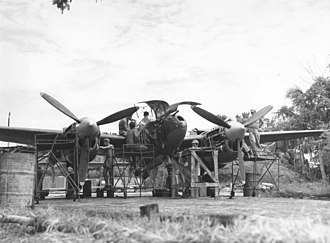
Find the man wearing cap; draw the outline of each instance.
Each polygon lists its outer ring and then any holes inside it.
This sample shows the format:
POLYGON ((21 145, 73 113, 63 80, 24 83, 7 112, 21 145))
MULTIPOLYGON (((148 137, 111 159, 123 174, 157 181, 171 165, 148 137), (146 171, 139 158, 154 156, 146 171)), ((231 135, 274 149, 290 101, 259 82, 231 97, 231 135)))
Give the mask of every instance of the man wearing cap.
POLYGON ((196 139, 192 141, 192 147, 191 148, 195 149, 199 149, 200 148, 199 145, 198 139, 197 141, 196 139))
MULTIPOLYGON (((255 157, 257 157, 257 154, 258 148, 261 148, 260 143, 260 135, 259 130, 263 123, 261 119, 258 120, 248 126, 249 138, 249 140, 251 144, 252 151, 255 157)), ((254 109, 251 109, 251 115, 253 116, 256 112, 254 109)))
POLYGON ((110 145, 110 139, 106 138, 102 141, 104 142, 104 146, 100 146, 99 148, 103 150, 104 150, 105 157, 103 174, 105 182, 105 187, 102 189, 106 190, 110 189, 110 185, 113 186, 113 178, 114 180, 113 173, 113 169, 114 165, 113 164, 114 151, 114 147, 111 143, 110 145))

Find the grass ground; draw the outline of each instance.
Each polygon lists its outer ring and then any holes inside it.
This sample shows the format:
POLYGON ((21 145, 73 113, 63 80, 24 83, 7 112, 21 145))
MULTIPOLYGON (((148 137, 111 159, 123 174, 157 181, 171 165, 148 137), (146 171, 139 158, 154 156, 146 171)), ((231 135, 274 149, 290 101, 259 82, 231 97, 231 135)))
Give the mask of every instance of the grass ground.
POLYGON ((149 220, 146 218, 141 218, 137 215, 91 215, 83 211, 74 211, 70 213, 50 207, 45 210, 38 209, 33 212, 37 220, 36 226, 29 226, 13 224, 0 224, 0 235, 1 242, 330 242, 330 223, 315 219, 296 220, 292 218, 278 219, 249 215, 248 216, 235 214, 223 215, 194 216, 184 215, 176 215, 168 216, 154 220, 149 220))
MULTIPOLYGON (((311 182, 290 170, 285 164, 280 164, 280 191, 270 191, 261 195, 268 198, 243 198, 211 200, 177 199, 168 199, 164 201, 156 201, 162 210, 159 216, 154 220, 140 217, 137 209, 140 201, 134 199, 126 200, 107 199, 99 201, 83 201, 74 203, 66 201, 56 201, 49 205, 45 203, 32 210, 17 210, 6 208, 0 210, 2 215, 16 215, 33 218, 36 222, 32 225, 13 223, 0 223, 0 242, 132 242, 286 242, 330 242, 330 212, 326 209, 330 208, 330 202, 321 201, 321 204, 305 198, 329 196, 329 185, 321 181, 311 182), (273 196, 279 197, 302 198, 304 200, 271 198, 273 196), (296 217, 290 216, 290 212, 295 212, 296 217)), ((229 166, 220 171, 221 185, 228 186, 231 182, 231 171, 229 166)), ((275 176, 279 168, 275 166, 270 169, 275 176)), ((265 176, 265 181, 270 183, 272 179, 270 175, 265 176)), ((147 203, 156 199, 145 199, 147 203)))
MULTIPOLYGON (((263 177, 262 182, 270 183, 274 184, 278 184, 280 190, 275 190, 276 188, 267 191, 263 190, 262 196, 282 197, 305 198, 326 199, 330 199, 330 185, 328 181, 318 180, 310 180, 310 178, 302 175, 292 170, 289 164, 285 163, 279 163, 278 165, 276 161, 269 169, 269 172, 266 172, 265 164, 258 163, 257 168, 257 173, 260 173, 263 177), (264 171, 266 173, 263 175, 264 171)), ((231 166, 227 165, 227 166, 220 170, 220 182, 223 187, 230 186, 232 180, 231 175, 231 166)), ((245 169, 248 171, 253 171, 253 165, 251 162, 246 164, 247 168, 245 169)), ((234 166, 234 176, 237 172, 238 166, 234 166)), ((240 180, 238 175, 238 181, 240 180)))

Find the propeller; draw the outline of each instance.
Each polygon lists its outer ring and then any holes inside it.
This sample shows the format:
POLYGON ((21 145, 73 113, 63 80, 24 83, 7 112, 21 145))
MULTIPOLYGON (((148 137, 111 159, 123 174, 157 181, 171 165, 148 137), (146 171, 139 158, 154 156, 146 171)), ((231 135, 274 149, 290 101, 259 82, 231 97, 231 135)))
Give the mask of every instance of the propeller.
POLYGON ((243 124, 245 127, 255 122, 260 119, 264 116, 271 110, 272 110, 273 106, 269 105, 268 105, 252 115, 247 121, 243 124))
POLYGON ((140 108, 135 106, 117 112, 106 117, 97 122, 97 125, 102 125, 110 123, 117 121, 126 117, 132 116, 132 115, 140 108))
POLYGON ((40 95, 49 103, 54 107, 66 115, 74 120, 78 123, 80 123, 80 121, 71 111, 58 101, 56 99, 45 93, 41 92, 40 95))
POLYGON ((220 118, 213 114, 199 107, 193 106, 192 105, 192 110, 205 119, 219 126, 225 127, 226 128, 230 128, 230 125, 226 122, 220 118))

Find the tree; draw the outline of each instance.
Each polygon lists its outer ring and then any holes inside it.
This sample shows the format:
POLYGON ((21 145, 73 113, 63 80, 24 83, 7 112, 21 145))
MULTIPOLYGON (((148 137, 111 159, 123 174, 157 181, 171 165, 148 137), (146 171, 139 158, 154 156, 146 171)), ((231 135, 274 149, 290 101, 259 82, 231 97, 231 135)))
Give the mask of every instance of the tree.
MULTIPOLYGON (((286 97, 290 99, 292 103, 292 107, 284 106, 277 111, 272 123, 274 130, 294 130, 317 129, 323 129, 325 130, 330 128, 329 124, 330 120, 330 78, 316 77, 311 87, 304 92, 299 87, 292 88, 287 92, 286 97)), ((328 168, 329 168, 327 158, 330 154, 327 149, 330 145, 330 139, 326 141, 321 139, 313 142, 308 139, 301 148, 303 147, 307 147, 311 148, 317 146, 318 156, 320 164, 320 169, 323 180, 325 179, 328 168), (329 142, 327 146, 325 142, 329 142)), ((303 167, 303 157, 301 154, 302 162, 303 167)), ((300 149, 302 154, 304 152, 300 149)))
POLYGON ((288 98, 292 101, 293 106, 289 108, 296 116, 291 117, 295 122, 296 126, 298 125, 299 129, 325 129, 329 128, 330 116, 330 79, 328 78, 318 77, 309 89, 304 92, 299 88, 294 88, 289 90, 286 96, 288 98))
POLYGON ((63 15, 63 12, 65 9, 70 10, 70 2, 71 4, 72 0, 53 0, 53 5, 56 5, 57 7, 57 8, 61 9, 63 15))

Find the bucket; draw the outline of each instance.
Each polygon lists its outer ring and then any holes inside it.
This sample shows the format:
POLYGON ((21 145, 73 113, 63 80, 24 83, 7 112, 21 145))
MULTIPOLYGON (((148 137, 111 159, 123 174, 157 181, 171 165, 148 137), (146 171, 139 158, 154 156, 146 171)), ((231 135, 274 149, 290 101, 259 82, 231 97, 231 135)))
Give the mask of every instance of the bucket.
POLYGON ((35 174, 35 168, 36 162, 35 155, 27 153, 8 153, 4 152, 6 153, 0 154, 0 206, 9 206, 14 208, 33 207, 34 205, 35 174))
POLYGON ((246 173, 246 181, 243 188, 243 196, 248 197, 253 197, 258 195, 258 192, 256 188, 257 188, 257 184, 259 180, 260 176, 260 174, 256 173, 258 174, 250 173, 246 173))

